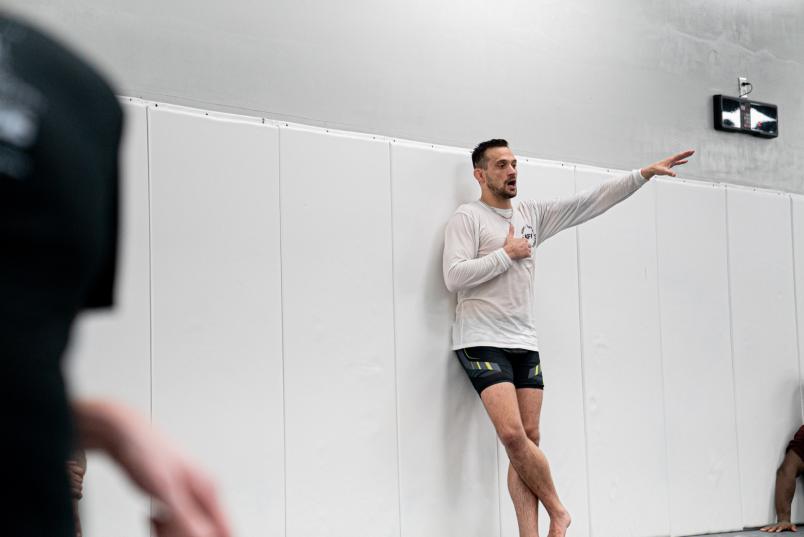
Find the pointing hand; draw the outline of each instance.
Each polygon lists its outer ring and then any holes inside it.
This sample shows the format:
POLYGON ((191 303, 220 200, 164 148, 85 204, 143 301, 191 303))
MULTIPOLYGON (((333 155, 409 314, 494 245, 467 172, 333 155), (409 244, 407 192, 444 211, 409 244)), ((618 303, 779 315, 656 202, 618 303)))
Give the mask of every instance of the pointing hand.
POLYGON ((644 178, 649 179, 655 175, 676 177, 676 173, 671 169, 675 166, 682 165, 688 162, 688 158, 694 154, 695 150, 687 150, 657 162, 647 167, 640 170, 640 172, 644 178))

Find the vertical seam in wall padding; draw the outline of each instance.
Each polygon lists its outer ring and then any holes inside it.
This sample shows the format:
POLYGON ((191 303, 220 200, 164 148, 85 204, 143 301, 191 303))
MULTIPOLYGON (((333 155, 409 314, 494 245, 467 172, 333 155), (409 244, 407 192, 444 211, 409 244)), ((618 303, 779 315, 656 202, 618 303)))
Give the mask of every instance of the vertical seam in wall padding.
POLYGON ((665 372, 665 365, 663 349, 663 340, 660 274, 659 249, 659 184, 658 180, 654 189, 654 227, 655 245, 656 279, 658 326, 659 348, 660 368, 662 379, 661 390, 662 388, 662 407, 664 426, 665 466, 667 489, 667 503, 668 529, 671 536, 676 535, 673 531, 671 494, 673 489, 670 485, 670 468, 669 443, 667 408, 667 394, 665 372))
MULTIPOLYGON (((152 231, 151 164, 150 138, 151 136, 151 124, 150 120, 151 110, 150 106, 146 106, 145 110, 146 128, 146 136, 147 176, 146 187, 148 206, 148 311, 148 324, 149 328, 148 341, 149 385, 149 420, 153 424, 153 394, 154 390, 153 373, 153 274, 152 251, 153 236, 152 231)), ((149 499, 148 506, 149 518, 153 517, 153 500, 149 499)), ((153 528, 149 525, 148 533, 153 537, 153 528)))
POLYGON ((282 364, 281 368, 282 376, 282 426, 283 448, 283 534, 287 537, 287 514, 288 508, 287 485, 287 464, 286 391, 285 346, 284 317, 285 307, 284 284, 284 265, 283 244, 282 207, 281 152, 281 141, 283 129, 277 126, 277 166, 279 221, 280 281, 280 298, 281 350, 282 364))
POLYGON ((394 207, 393 189, 394 179, 394 174, 392 150, 392 144, 387 142, 389 165, 389 191, 390 213, 391 275, 393 341, 394 391, 395 403, 396 441, 397 498, 398 518, 398 528, 400 537, 402 534, 402 517, 401 484, 400 437, 398 371, 396 326, 396 312, 397 308, 395 288, 396 277, 395 270, 395 257, 394 252, 395 248, 394 207))
POLYGON ((798 379, 800 403, 800 415, 802 420, 804 420, 804 394, 802 394, 802 385, 801 381, 802 377, 801 364, 801 351, 799 327, 800 327, 798 305, 799 291, 797 283, 796 246, 795 219, 793 200, 793 196, 787 196, 789 201, 790 209, 791 241, 793 276, 794 298, 794 313, 796 341, 796 355, 799 374, 798 379))
POLYGON ((730 252, 730 232, 729 223, 730 219, 729 202, 729 189, 724 187, 724 194, 726 234, 726 260, 728 293, 730 340, 734 411, 735 435, 738 464, 738 489, 740 501, 740 526, 744 528, 744 515, 743 482, 739 427, 739 411, 737 403, 737 390, 736 367, 734 345, 733 309, 732 300, 732 282, 730 252))
MULTIPOLYGON (((590 461, 589 430, 587 406, 587 399, 584 342, 583 309, 581 277, 581 264, 580 231, 577 225, 574 230, 576 237, 576 265, 577 273, 578 305, 580 346, 580 355, 583 417, 584 427, 586 474, 587 513, 588 529, 589 537, 593 537, 592 524, 591 493, 591 468, 590 461)), ((573 166, 573 184, 575 192, 578 192, 577 177, 577 167, 573 166)))
POLYGON ((153 274, 152 251, 152 221, 151 198, 151 164, 150 141, 150 107, 146 107, 145 111, 146 125, 146 137, 147 175, 146 188, 148 204, 148 293, 149 307, 148 311, 149 319, 149 380, 150 384, 149 397, 149 418, 153 422, 153 274))

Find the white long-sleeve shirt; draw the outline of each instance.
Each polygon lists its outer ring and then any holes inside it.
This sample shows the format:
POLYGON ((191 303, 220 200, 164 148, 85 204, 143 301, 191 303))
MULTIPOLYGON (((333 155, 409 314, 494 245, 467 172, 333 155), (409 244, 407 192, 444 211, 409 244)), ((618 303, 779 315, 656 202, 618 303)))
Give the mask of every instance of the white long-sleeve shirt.
POLYGON ((493 208, 478 200, 459 206, 446 226, 443 260, 443 272, 447 288, 458 295, 455 320, 453 326, 453 350, 477 346, 490 346, 502 348, 519 348, 538 351, 538 339, 533 320, 534 304, 534 263, 533 256, 513 261, 503 249, 509 230, 509 223, 514 226, 514 236, 528 238, 533 251, 548 238, 562 230, 577 225, 597 216, 632 194, 646 182, 637 169, 624 176, 609 180, 598 186, 566 198, 542 201, 526 200, 513 204, 513 208, 505 210, 493 208))

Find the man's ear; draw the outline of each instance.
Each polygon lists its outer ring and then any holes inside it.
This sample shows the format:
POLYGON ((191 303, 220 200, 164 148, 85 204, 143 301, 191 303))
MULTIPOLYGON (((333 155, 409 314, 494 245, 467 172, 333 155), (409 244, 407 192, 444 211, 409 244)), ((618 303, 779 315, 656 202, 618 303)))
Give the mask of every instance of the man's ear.
POLYGON ((483 170, 479 168, 474 168, 473 173, 473 174, 475 178, 478 182, 481 185, 485 183, 485 178, 483 174, 483 170))

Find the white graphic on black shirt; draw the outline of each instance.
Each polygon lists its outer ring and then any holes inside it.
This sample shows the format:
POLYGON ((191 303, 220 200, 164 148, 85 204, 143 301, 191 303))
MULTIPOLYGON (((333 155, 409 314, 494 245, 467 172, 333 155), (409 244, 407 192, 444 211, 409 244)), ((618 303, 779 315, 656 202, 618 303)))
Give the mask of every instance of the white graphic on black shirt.
POLYGON ((0 45, 0 176, 8 176, 21 180, 31 172, 31 161, 28 152, 36 142, 39 132, 39 121, 45 109, 45 100, 40 92, 17 77, 12 67, 13 63, 11 41, 24 38, 20 31, 13 28, 0 28, 0 45))

